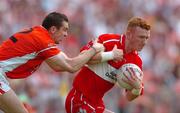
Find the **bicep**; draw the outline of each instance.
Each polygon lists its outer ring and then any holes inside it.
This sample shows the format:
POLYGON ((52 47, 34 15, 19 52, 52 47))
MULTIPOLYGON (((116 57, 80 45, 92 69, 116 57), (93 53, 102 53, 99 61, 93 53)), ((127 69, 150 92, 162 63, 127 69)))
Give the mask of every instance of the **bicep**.
POLYGON ((50 67, 56 71, 68 71, 69 69, 70 68, 71 68, 67 61, 68 61, 68 57, 62 52, 60 52, 60 53, 54 56, 49 58, 45 61, 50 67))

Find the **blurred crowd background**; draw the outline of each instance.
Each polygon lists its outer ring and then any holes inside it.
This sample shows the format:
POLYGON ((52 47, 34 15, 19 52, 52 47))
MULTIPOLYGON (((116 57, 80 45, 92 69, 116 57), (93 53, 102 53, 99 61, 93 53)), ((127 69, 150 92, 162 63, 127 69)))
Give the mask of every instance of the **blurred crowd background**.
MULTIPOLYGON (((147 19, 152 25, 151 36, 146 46, 140 54, 142 57, 144 63, 143 67, 145 88, 144 95, 132 102, 128 102, 123 95, 123 90, 116 86, 106 94, 104 98, 106 107, 116 113, 180 113, 180 0, 0 0, 0 42, 1 42, 9 37, 14 33, 22 29, 31 27, 36 25, 40 25, 45 15, 53 11, 64 13, 69 17, 70 23, 70 29, 68 38, 63 41, 60 45, 59 48, 72 57, 75 56, 79 53, 79 49, 90 40, 103 33, 115 33, 122 34, 125 30, 127 22, 132 16, 139 16, 147 19)), ((45 64, 43 64, 38 71, 31 76, 24 80, 11 80, 10 83, 12 87, 16 92, 21 100, 28 103, 33 106, 37 113, 65 113, 64 103, 67 93, 71 88, 73 79, 76 74, 64 73, 58 73, 53 71, 45 64)))

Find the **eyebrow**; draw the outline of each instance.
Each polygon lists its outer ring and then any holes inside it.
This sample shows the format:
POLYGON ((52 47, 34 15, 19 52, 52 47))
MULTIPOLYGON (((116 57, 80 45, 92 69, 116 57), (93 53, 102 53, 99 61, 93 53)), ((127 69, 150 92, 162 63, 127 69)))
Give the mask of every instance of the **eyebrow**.
POLYGON ((70 28, 68 27, 64 27, 64 29, 68 30, 70 28))
POLYGON ((139 37, 144 38, 149 38, 149 36, 140 35, 139 37))

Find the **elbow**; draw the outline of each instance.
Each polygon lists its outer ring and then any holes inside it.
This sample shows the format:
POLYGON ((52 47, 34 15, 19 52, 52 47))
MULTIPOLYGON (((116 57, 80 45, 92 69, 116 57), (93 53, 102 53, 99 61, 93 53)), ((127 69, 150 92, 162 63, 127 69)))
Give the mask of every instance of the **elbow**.
POLYGON ((59 72, 66 71, 70 73, 74 73, 78 71, 80 69, 78 69, 74 67, 73 67, 69 66, 71 67, 65 68, 61 69, 63 68, 59 68, 53 69, 57 72, 59 72))
POLYGON ((52 69, 56 72, 58 72, 65 71, 60 68, 54 68, 52 69))
POLYGON ((68 72, 73 73, 77 72, 77 70, 68 70, 68 72))
POLYGON ((59 72, 66 71, 70 73, 74 73, 78 71, 79 70, 71 69, 67 69, 69 70, 65 69, 66 70, 58 69, 52 69, 56 72, 59 72))
POLYGON ((57 68, 52 69, 56 72, 59 72, 66 71, 70 73, 74 73, 78 71, 78 69, 72 68, 65 69, 57 68))
POLYGON ((80 68, 72 67, 67 70, 67 71, 71 73, 74 73, 78 71, 79 69, 80 68))

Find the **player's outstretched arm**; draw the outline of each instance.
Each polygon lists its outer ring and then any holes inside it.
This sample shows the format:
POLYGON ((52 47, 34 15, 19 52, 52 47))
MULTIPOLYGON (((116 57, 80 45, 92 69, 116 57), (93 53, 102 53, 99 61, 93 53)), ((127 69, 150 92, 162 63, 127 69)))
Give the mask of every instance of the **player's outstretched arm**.
POLYGON ((89 61, 96 53, 104 50, 104 48, 102 44, 95 42, 92 47, 88 50, 87 50, 80 54, 76 57, 72 58, 69 58, 65 53, 61 52, 58 54, 46 60, 46 62, 50 67, 56 71, 63 71, 74 72, 78 71, 81 67, 89 61))

